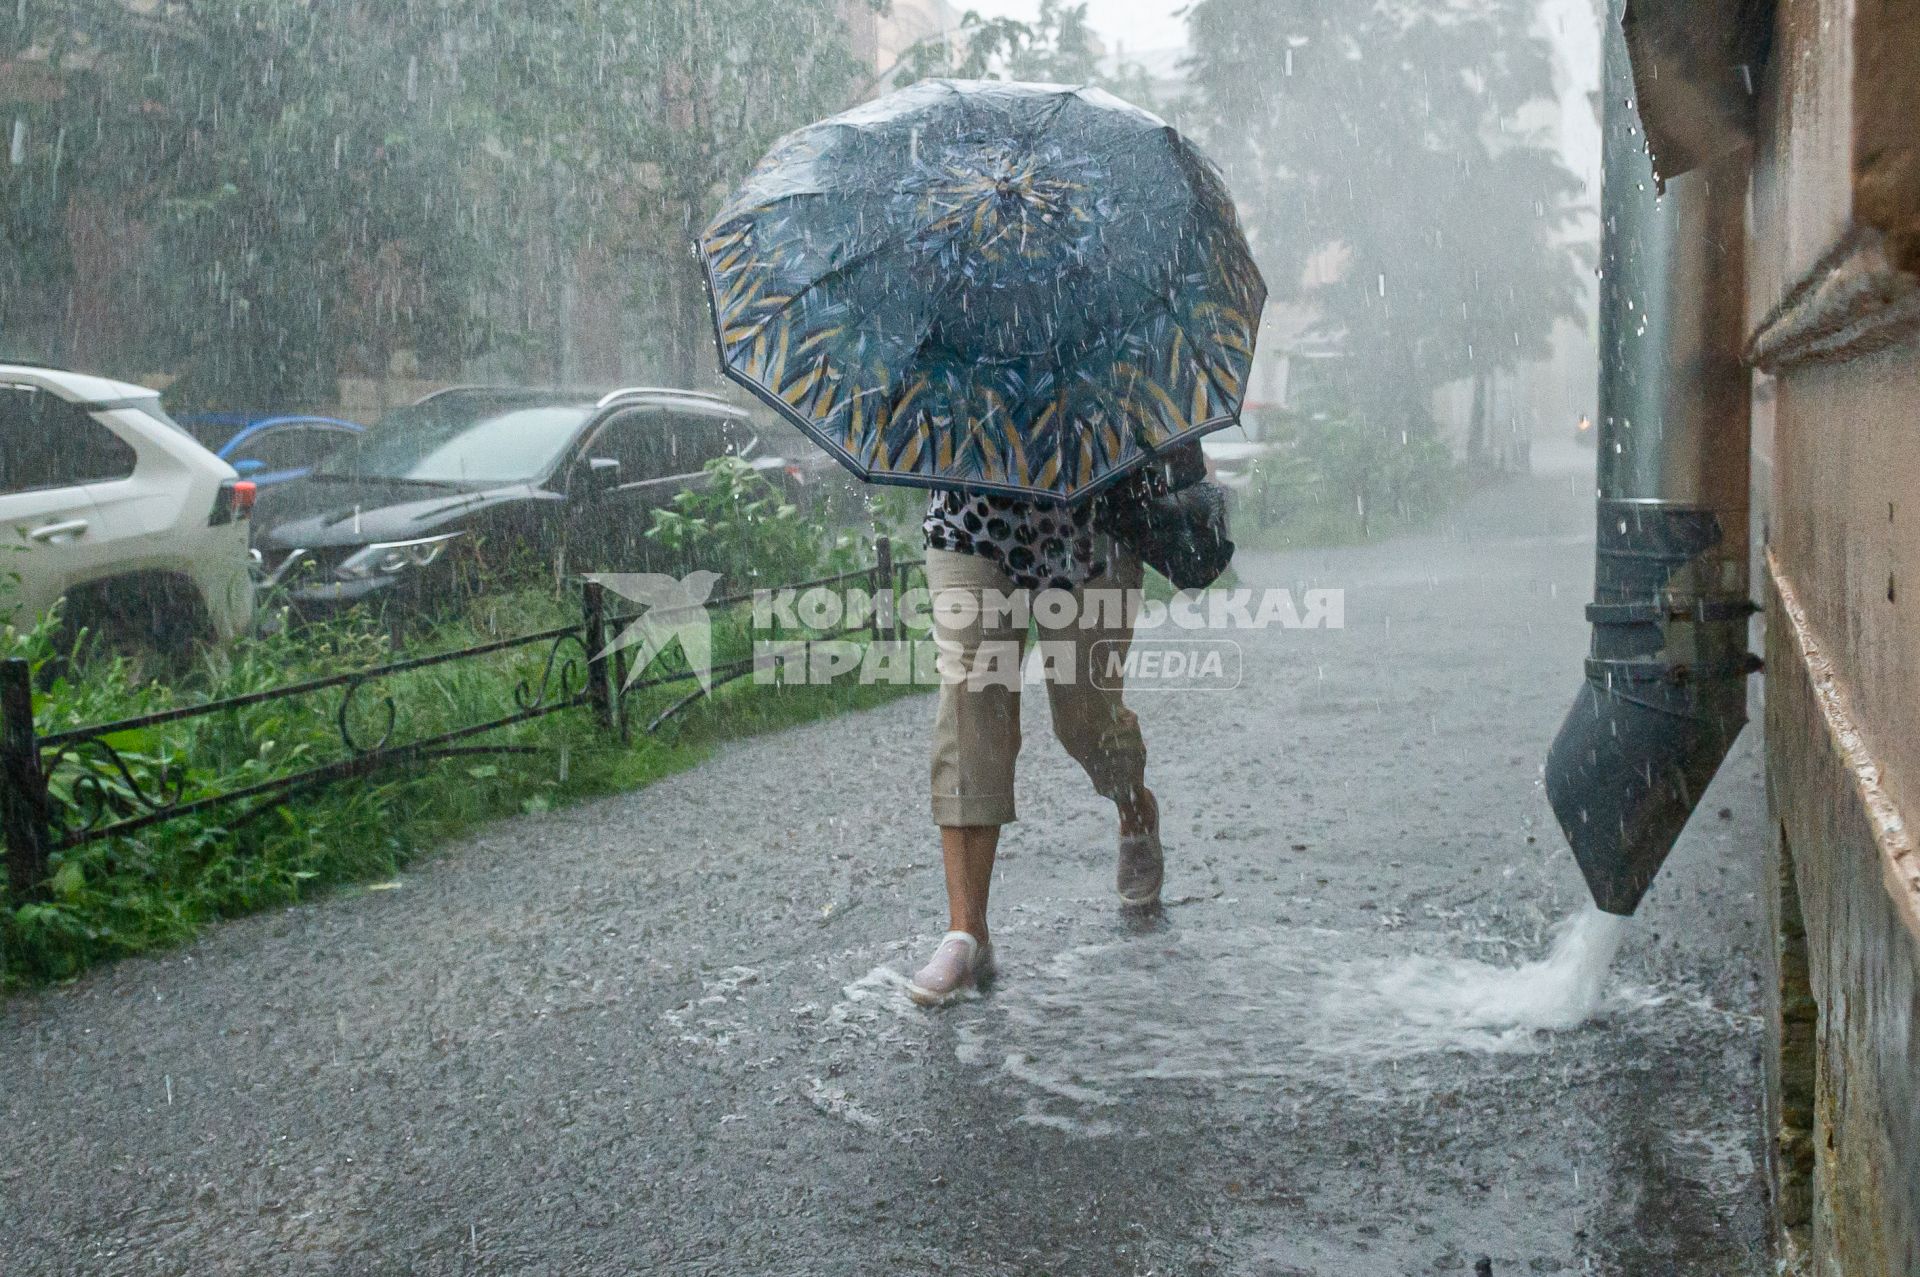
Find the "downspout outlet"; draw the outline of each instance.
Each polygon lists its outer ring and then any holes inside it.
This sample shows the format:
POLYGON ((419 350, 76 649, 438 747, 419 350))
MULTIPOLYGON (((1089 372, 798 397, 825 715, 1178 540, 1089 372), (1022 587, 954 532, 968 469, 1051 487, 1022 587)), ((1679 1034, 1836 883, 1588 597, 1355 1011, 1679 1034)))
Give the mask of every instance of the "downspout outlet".
POLYGON ((1545 779, 1548 796, 1597 906, 1613 914, 1633 914, 1746 720, 1746 678, 1759 664, 1747 651, 1750 379, 1740 357, 1744 327, 1744 212, 1748 158, 1740 148, 1662 184, 1655 176, 1633 98, 1633 82, 1616 2, 1606 38, 1596 573, 1587 676, 1548 754, 1545 779))

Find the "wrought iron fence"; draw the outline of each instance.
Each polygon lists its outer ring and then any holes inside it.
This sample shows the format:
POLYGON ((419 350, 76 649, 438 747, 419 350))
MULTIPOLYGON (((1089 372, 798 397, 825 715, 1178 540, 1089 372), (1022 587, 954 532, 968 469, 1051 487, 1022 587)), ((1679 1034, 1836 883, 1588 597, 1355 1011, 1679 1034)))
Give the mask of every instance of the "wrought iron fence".
MULTIPOLYGON (((43 894, 54 853, 216 809, 240 809, 228 829, 278 807, 290 794, 397 767, 456 756, 538 753, 536 746, 475 740, 502 729, 571 710, 590 710, 599 729, 629 740, 628 701, 639 692, 693 681, 700 685, 651 718, 643 729, 650 734, 719 687, 752 673, 760 659, 754 655, 711 666, 704 681, 692 666, 630 679, 628 648, 609 641, 609 634, 646 614, 612 612, 602 583, 582 580, 580 623, 202 703, 172 708, 121 720, 40 734, 34 717, 30 665, 18 658, 0 662, 0 838, 4 839, 10 893, 17 902, 43 894), (115 741, 128 733, 233 712, 253 705, 328 695, 341 754, 324 764, 225 791, 190 794, 186 772, 131 766, 115 741), (538 674, 521 678, 513 687, 514 712, 411 740, 395 741, 398 707, 379 685, 399 674, 516 650, 545 648, 538 674)), ((872 565, 776 588, 790 591, 861 582, 882 605, 816 639, 866 634, 877 640, 900 636, 893 604, 919 560, 895 561, 885 537, 876 539, 872 565)), ((711 600, 703 605, 709 613, 753 603, 757 590, 711 600)))

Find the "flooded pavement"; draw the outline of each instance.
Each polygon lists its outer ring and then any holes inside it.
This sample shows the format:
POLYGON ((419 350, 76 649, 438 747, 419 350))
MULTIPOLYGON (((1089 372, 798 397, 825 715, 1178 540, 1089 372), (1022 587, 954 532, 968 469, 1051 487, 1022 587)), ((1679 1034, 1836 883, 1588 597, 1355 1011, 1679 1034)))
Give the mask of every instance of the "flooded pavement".
POLYGON ((924 814, 926 699, 741 744, 699 770, 632 795, 502 825, 422 866, 399 887, 227 925, 192 949, 99 972, 72 987, 9 1002, 0 1032, 0 1268, 9 1273, 863 1273, 1355 1275, 1441 1273, 1759 1274, 1768 1271, 1760 1115, 1762 802, 1752 727, 1630 930, 1598 1019, 1558 1035, 1408 1022, 1381 980, 1412 955, 1512 963, 1544 954, 1550 924, 1585 900, 1538 783, 1542 755, 1578 682, 1591 563, 1591 481, 1564 473, 1478 494, 1433 534, 1391 546, 1242 557, 1247 584, 1344 587, 1346 629, 1249 633, 1240 690, 1136 695, 1167 820, 1170 904, 1156 919, 1126 919, 1113 907, 1111 817, 1046 731, 1044 698, 1028 697, 1020 823, 1007 832, 994 900, 1001 976, 990 992, 933 1015, 908 1006, 899 985, 944 923, 938 855, 924 814))

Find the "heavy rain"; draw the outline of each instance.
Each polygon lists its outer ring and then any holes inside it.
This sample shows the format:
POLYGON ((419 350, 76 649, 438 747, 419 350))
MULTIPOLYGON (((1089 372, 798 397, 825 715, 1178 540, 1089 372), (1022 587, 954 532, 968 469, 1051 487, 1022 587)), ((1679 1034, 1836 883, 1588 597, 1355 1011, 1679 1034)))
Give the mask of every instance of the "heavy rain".
POLYGON ((665 0, 13 0, 0 26, 0 1272, 1352 1275, 1548 1273, 1728 1277, 1920 1274, 1920 861, 1902 809, 1920 801, 1909 429, 1920 404, 1920 49, 1898 7, 1747 0, 665 0))

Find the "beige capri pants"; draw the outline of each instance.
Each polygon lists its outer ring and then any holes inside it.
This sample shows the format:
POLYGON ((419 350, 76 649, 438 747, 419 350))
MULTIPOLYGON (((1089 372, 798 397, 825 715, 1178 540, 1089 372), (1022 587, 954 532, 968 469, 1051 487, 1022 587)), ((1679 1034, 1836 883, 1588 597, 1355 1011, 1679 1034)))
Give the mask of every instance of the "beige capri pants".
MULTIPOLYGON (((1015 821, 1014 773, 1021 741, 1018 672, 1028 639, 1028 627, 980 606, 986 591, 1031 599, 1031 592, 1017 590, 1001 567, 981 556, 929 548, 925 561, 941 677, 931 767, 933 819, 940 826, 998 826, 1015 821), (940 603, 949 591, 971 595, 973 606, 940 603)), ((1116 546, 1107 572, 1074 591, 1076 605, 1091 591, 1125 592, 1124 607, 1081 608, 1070 627, 1040 632, 1043 644, 1058 644, 1049 653, 1047 685, 1054 733, 1103 796, 1116 800, 1140 788, 1144 783, 1145 747, 1136 715, 1125 706, 1118 679, 1093 678, 1096 656, 1104 670, 1116 654, 1123 660, 1132 636, 1143 572, 1138 558, 1116 546)))

